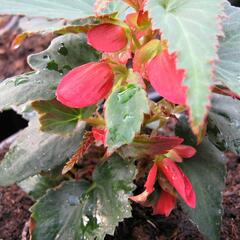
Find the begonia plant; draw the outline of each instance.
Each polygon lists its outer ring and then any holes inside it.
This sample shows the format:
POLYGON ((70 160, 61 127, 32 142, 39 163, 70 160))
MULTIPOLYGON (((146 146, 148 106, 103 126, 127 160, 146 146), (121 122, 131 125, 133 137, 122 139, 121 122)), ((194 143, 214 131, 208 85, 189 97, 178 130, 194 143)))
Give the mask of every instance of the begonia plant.
POLYGON ((222 212, 222 192, 224 188, 225 164, 224 150, 240 154, 239 136, 240 132, 240 10, 232 6, 224 0, 45 0, 0 0, 0 14, 24 14, 35 20, 39 17, 46 17, 44 24, 40 21, 37 29, 29 27, 14 40, 13 47, 21 47, 21 42, 36 32, 42 34, 53 33, 54 38, 47 50, 28 56, 28 63, 33 71, 22 75, 9 78, 0 83, 0 111, 12 108, 29 120, 29 126, 20 132, 0 166, 0 185, 5 186, 16 183, 32 196, 36 201, 32 209, 30 232, 32 239, 43 240, 64 239, 104 239, 107 234, 113 235, 118 223, 131 216, 131 206, 133 202, 152 209, 152 215, 169 216, 178 204, 206 237, 212 240, 218 239, 222 212), (134 180, 140 176, 144 179, 145 185, 136 187, 134 180), (94 149, 99 152, 95 156, 92 152, 94 149), (141 168, 141 162, 147 163, 141 168))

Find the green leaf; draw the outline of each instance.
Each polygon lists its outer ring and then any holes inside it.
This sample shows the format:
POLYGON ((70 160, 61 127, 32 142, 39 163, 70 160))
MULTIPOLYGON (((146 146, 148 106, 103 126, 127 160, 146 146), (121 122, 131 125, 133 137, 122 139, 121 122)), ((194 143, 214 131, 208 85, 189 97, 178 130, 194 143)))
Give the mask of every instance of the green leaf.
POLYGON ((56 89, 59 82, 63 75, 73 68, 91 61, 97 61, 99 57, 98 53, 86 43, 86 37, 82 34, 66 34, 68 35, 61 36, 54 39, 48 49, 40 53, 31 55, 28 60, 30 65, 36 72, 25 74, 7 79, 0 83, 0 111, 9 108, 14 105, 18 106, 26 102, 36 100, 48 100, 54 98, 56 89))
MULTIPOLYGON (((95 16, 94 7, 95 0, 70 0, 72 1, 64 0, 51 0, 53 1, 45 0, 20 0, 22 1, 16 0, 1 0, 0 14, 19 14, 33 16, 40 16, 50 18, 59 18, 74 19, 85 18, 95 16)), ((115 0, 110 3, 101 13, 102 15, 107 14, 111 14, 115 12, 122 11, 127 6, 120 0, 115 0)))
POLYGON ((98 61, 100 54, 90 46, 87 44, 85 34, 67 34, 62 36, 55 38, 47 49, 39 53, 30 55, 28 59, 28 63, 32 69, 37 70, 47 69, 51 71, 55 70, 61 74, 63 74, 75 67, 92 61, 98 61))
POLYGON ((210 110, 208 120, 208 134, 210 141, 222 151, 230 150, 239 155, 240 153, 240 101, 231 97, 214 94, 212 101, 212 107, 210 110))
POLYGON ((87 118, 92 115, 92 114, 96 108, 95 106, 92 106, 80 109, 75 109, 67 107, 63 105, 55 99, 54 100, 46 101, 37 101, 32 103, 33 108, 37 111, 40 115, 41 130, 45 132, 60 134, 67 134, 73 132, 75 128, 76 128, 79 121, 87 118))
POLYGON ((33 232, 33 240, 43 240, 56 239, 60 240, 73 239, 85 240, 104 239, 105 234, 113 234, 118 222, 126 218, 131 216, 131 207, 128 198, 134 188, 132 181, 135 175, 135 165, 126 161, 115 155, 106 162, 97 166, 93 176, 93 185, 85 181, 77 182, 69 181, 64 183, 61 187, 50 191, 33 206, 32 211, 32 219, 36 222, 36 226, 33 232))
POLYGON ((184 144, 186 145, 195 146, 193 147, 197 146, 197 139, 193 132, 192 131, 191 127, 190 127, 188 119, 185 115, 182 115, 180 116, 175 128, 175 132, 176 136, 178 136, 184 139, 184 144))
POLYGON ((66 24, 66 20, 60 19, 50 19, 42 17, 38 17, 32 18, 24 17, 19 20, 19 29, 20 27, 23 32, 30 32, 28 33, 35 32, 51 32, 56 30, 57 29, 61 28, 66 24))
POLYGON ((105 109, 106 123, 108 132, 106 141, 109 151, 116 149, 125 144, 131 143, 136 133, 140 131, 141 125, 143 120, 144 114, 149 112, 148 100, 145 91, 139 87, 133 84, 130 84, 126 87, 121 87, 117 89, 111 94, 106 102, 105 109))
POLYGON ((185 212, 187 212, 192 221, 196 224, 200 231, 209 238, 209 240, 220 240, 220 228, 222 212, 222 192, 224 189, 225 172, 224 157, 223 153, 218 150, 206 137, 203 142, 197 149, 197 155, 191 159, 185 160, 181 166, 184 172, 190 179, 193 185, 196 192, 197 198, 197 205, 195 209, 188 208, 183 202, 182 206, 185 212))
POLYGON ((53 188, 59 185, 64 179, 62 176, 59 176, 55 178, 52 178, 47 176, 35 175, 24 180, 18 184, 26 193, 35 199, 37 199, 41 197, 45 194, 48 189, 53 188))
POLYGON ((152 18, 153 28, 160 30, 164 38, 168 40, 169 52, 178 52, 178 68, 186 69, 187 72, 184 84, 189 87, 188 96, 188 104, 191 110, 192 124, 197 130, 203 121, 207 111, 206 107, 209 102, 210 89, 209 88, 212 82, 212 73, 214 68, 213 61, 217 59, 216 46, 218 45, 217 36, 220 35, 220 17, 222 14, 221 4, 225 1, 223 0, 168 0, 149 0, 146 4, 145 9, 149 11, 149 16, 152 18))
POLYGON ((49 171, 59 165, 65 162, 67 158, 71 157, 77 149, 82 138, 85 126, 84 122, 80 124, 78 129, 76 129, 71 135, 62 137, 58 135, 45 133, 39 130, 39 124, 37 120, 30 121, 29 127, 20 132, 15 142, 11 146, 9 151, 1 163, 0 168, 0 185, 4 186, 13 184, 13 183, 22 181, 28 177, 33 176, 43 171, 49 171))
POLYGON ((238 46, 240 45, 240 8, 232 7, 229 3, 225 5, 225 10, 227 17, 223 23, 223 27, 225 36, 220 39, 220 48, 218 52, 220 60, 217 65, 216 71, 217 75, 217 80, 220 80, 235 93, 240 94, 240 51, 238 46))

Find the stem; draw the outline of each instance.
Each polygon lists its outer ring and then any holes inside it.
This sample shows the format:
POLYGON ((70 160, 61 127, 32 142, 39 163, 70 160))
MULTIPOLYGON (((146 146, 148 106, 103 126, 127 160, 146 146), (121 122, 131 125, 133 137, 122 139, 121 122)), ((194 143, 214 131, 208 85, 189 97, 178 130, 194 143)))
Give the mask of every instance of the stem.
POLYGON ((87 194, 94 190, 97 186, 97 184, 98 183, 94 182, 92 184, 88 189, 85 194, 87 194))
POLYGON ((88 117, 90 118, 84 119, 82 120, 84 121, 91 125, 98 126, 104 126, 105 124, 105 123, 104 119, 96 118, 92 117, 88 117))

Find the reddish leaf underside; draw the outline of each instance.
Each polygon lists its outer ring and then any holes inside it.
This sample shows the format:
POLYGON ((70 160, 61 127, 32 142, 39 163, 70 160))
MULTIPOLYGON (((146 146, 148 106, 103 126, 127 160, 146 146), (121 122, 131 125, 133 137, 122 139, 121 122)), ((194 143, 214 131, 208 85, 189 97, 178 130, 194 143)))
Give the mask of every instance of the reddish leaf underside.
POLYGON ((156 154, 157 155, 164 154, 166 153, 173 148, 179 145, 183 142, 183 139, 178 137, 173 137, 157 136, 149 138, 145 136, 136 136, 133 142, 133 143, 124 146, 123 149, 125 156, 131 157, 133 158, 150 157, 154 158, 156 154))

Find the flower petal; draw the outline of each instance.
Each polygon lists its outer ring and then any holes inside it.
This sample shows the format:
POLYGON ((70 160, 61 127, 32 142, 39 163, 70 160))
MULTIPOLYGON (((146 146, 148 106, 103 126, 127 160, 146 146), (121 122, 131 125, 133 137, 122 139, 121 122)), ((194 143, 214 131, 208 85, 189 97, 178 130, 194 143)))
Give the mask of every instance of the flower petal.
POLYGON ((92 130, 93 136, 96 141, 102 143, 100 144, 104 144, 105 142, 106 134, 106 130, 104 129, 97 128, 93 127, 92 130))
POLYGON ((156 179, 157 175, 158 167, 156 163, 154 163, 148 174, 147 180, 144 186, 145 186, 146 190, 148 193, 152 193, 154 190, 154 186, 156 179))
POLYGON ((125 30, 121 27, 117 25, 111 24, 105 23, 107 24, 101 24, 95 27, 88 31, 87 35, 88 41, 89 44, 97 50, 99 51, 106 52, 115 52, 119 51, 124 48, 127 44, 128 41, 126 35, 125 30))
POLYGON ((185 70, 176 68, 176 54, 169 54, 167 50, 165 50, 150 61, 150 62, 146 67, 147 75, 154 89, 163 97, 173 103, 178 104, 186 104, 187 87, 182 85, 184 78, 185 74, 185 70))
POLYGON ((79 67, 75 68, 65 75, 61 81, 57 89, 56 95, 58 100, 63 104, 70 107, 77 108, 81 108, 95 104, 99 102, 100 100, 105 98, 111 89, 113 85, 114 74, 110 66, 106 63, 100 62, 102 63, 90 62, 92 63, 85 64, 79 67))
POLYGON ((183 172, 177 165, 177 164, 170 159, 166 158, 158 162, 158 166, 162 172, 166 177, 168 180, 187 204, 188 205, 192 208, 195 208, 196 204, 196 197, 195 192, 190 181, 189 180, 183 172))
POLYGON ((151 193, 148 193, 145 189, 145 191, 138 195, 129 197, 129 199, 130 199, 135 202, 138 203, 142 204, 146 202, 148 197, 150 194, 151 193))
POLYGON ((170 215, 171 211, 175 208, 176 202, 176 198, 167 192, 165 191, 161 191, 159 199, 156 204, 153 208, 153 214, 155 215, 159 214, 164 215, 167 217, 170 215))
POLYGON ((189 158, 193 157, 196 153, 196 149, 190 146, 184 145, 178 145, 180 146, 176 146, 174 149, 174 151, 176 151, 178 155, 179 155, 183 158, 189 158))

